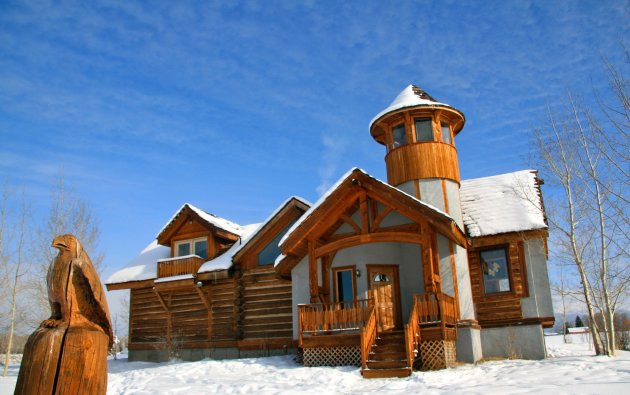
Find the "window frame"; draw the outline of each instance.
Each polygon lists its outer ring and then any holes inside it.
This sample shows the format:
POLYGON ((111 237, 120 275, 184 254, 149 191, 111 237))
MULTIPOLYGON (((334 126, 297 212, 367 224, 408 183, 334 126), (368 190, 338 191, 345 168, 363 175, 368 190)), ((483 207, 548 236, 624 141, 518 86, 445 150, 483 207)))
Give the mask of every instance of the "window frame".
POLYGON ((434 128, 434 121, 433 117, 429 116, 418 116, 413 118, 413 130, 414 134, 413 138, 415 143, 431 142, 435 142, 436 140, 436 134, 434 128), (416 126, 416 125, 418 121, 428 121, 430 125, 431 135, 431 139, 429 140, 419 140, 418 137, 418 130, 416 126))
POLYGON ((489 246, 484 248, 477 251, 479 261, 480 281, 482 293, 483 297, 491 297, 501 295, 507 295, 515 293, 514 285, 514 281, 512 271, 510 258, 509 253, 509 244, 507 245, 499 245, 489 246), (508 281, 509 290, 505 291, 489 292, 486 291, 486 286, 484 276, 483 262, 482 253, 492 251, 497 251, 502 250, 504 254, 505 259, 506 273, 506 277, 508 281))
POLYGON ((178 240, 174 241, 174 245, 173 252, 174 257, 187 256, 193 255, 198 256, 203 259, 209 259, 208 254, 208 247, 209 243, 207 237, 198 237, 198 238, 178 240), (195 243, 204 241, 206 242, 206 255, 205 257, 195 254, 195 243), (179 246, 184 244, 188 244, 190 248, 190 253, 186 255, 179 255, 179 246))
POLYGON ((440 123, 441 141, 446 144, 453 145, 453 141, 452 128, 450 122, 440 121, 440 123), (448 136, 449 142, 445 141, 444 136, 444 127, 448 128, 448 136))
POLYGON ((396 123, 391 127, 391 147, 390 151, 409 144, 407 133, 407 128, 406 124, 403 119, 403 121, 402 122, 396 123), (396 146, 396 142, 394 134, 394 130, 398 128, 402 126, 403 132, 404 142, 396 146))
POLYGON ((338 286, 337 273, 345 271, 350 271, 351 275, 353 292, 353 299, 351 302, 357 302, 357 295, 356 272, 356 265, 346 265, 348 266, 332 267, 333 287, 333 299, 334 303, 350 303, 350 301, 345 301, 341 302, 339 299, 339 293, 338 286))

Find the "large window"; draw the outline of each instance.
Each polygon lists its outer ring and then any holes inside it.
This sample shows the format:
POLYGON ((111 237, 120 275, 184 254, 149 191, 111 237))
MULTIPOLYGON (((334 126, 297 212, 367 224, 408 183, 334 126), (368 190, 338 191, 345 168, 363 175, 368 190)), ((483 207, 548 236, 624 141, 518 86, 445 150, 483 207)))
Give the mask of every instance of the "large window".
POLYGON ((483 278, 484 294, 490 294, 511 291, 510 277, 506 252, 505 248, 499 248, 497 249, 485 250, 480 252, 480 259, 483 278))
POLYGON ((434 140, 432 124, 432 118, 418 118, 414 120, 416 133, 416 141, 432 141, 434 140))
POLYGON ((355 282, 355 266, 348 266, 346 267, 333 268, 333 275, 335 291, 335 302, 351 303, 354 302, 356 293, 355 282))
POLYGON ((269 265, 274 263, 276 259, 281 253, 280 247, 278 245, 281 239, 286 233, 295 221, 291 221, 281 232, 279 232, 276 236, 270 243, 269 242, 257 256, 258 265, 269 265))
POLYGON ((404 123, 403 123, 392 128, 393 142, 393 147, 394 149, 407 143, 405 127, 404 123))
POLYGON ((208 258, 207 249, 207 238, 198 238, 200 239, 187 240, 179 241, 175 242, 175 252, 176 256, 196 255, 202 258, 206 259, 208 258))

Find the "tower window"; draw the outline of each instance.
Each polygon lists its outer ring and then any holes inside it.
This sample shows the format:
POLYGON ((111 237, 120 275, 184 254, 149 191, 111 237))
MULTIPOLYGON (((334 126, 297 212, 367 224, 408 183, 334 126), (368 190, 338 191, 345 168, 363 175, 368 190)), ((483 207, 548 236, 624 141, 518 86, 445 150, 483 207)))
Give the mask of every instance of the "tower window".
POLYGON ((415 119, 416 141, 433 141, 434 139, 433 133, 432 122, 431 118, 418 118, 420 119, 415 119))
POLYGON ((406 144, 407 142, 405 128, 404 123, 403 123, 392 128, 393 142, 393 147, 394 149, 406 144))
POLYGON ((441 123, 441 125, 442 141, 445 143, 452 144, 451 134, 450 125, 447 123, 441 123))

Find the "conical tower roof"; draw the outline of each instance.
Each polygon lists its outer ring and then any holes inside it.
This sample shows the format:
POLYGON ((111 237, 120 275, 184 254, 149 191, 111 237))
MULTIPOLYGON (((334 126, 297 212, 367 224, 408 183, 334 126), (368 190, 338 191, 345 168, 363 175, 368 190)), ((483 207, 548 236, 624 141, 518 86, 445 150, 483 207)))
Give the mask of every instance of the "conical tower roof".
POLYGON ((404 89, 398 95, 389 106, 377 114, 370 123, 369 127, 371 131, 373 124, 387 114, 397 111, 404 108, 428 106, 437 107, 447 107, 456 111, 461 114, 462 118, 465 118, 462 112, 447 104, 439 102, 425 91, 417 86, 410 84, 404 89))

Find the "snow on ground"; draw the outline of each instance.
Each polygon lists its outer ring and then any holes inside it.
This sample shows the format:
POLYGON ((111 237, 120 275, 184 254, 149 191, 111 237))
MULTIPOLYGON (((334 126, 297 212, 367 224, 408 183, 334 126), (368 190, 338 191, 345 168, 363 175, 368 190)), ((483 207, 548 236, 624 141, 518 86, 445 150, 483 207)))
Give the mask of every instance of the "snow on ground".
MULTIPOLYGON (((292 356, 287 356, 220 361, 180 362, 160 363, 128 362, 125 355, 121 359, 109 361, 108 394, 205 394, 209 393, 234 394, 246 393, 269 394, 333 394, 378 393, 396 394, 411 393, 434 394, 571 394, 630 394, 630 352, 620 351, 616 358, 594 357, 588 345, 575 338, 572 344, 562 344, 562 335, 547 339, 550 358, 540 361, 510 360, 492 361, 431 372, 414 372, 412 376, 402 379, 362 379, 358 368, 349 367, 327 368, 308 368, 295 363, 292 356)), ((12 394, 18 370, 18 365, 11 365, 9 378, 0 378, 0 394, 12 394)))

